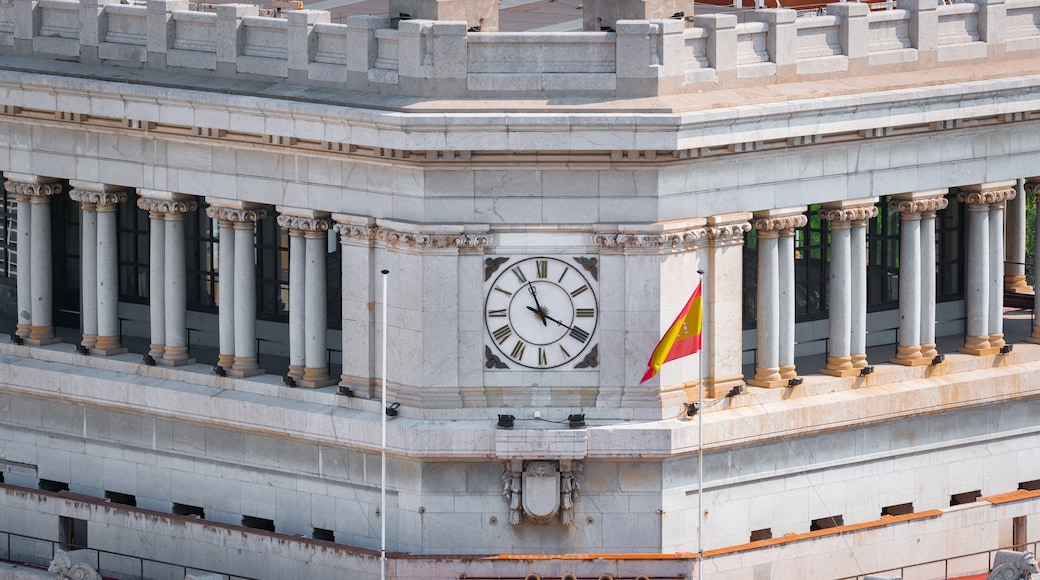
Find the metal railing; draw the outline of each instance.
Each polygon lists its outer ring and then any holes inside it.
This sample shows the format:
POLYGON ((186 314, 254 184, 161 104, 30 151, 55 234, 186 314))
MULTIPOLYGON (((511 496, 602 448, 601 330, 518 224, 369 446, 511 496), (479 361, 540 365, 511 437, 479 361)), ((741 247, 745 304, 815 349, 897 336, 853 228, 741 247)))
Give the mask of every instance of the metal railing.
MULTIPOLYGON (((991 570, 994 556, 998 550, 991 550, 925 562, 852 576, 844 577, 838 580, 862 580, 867 576, 874 574, 879 575, 897 575, 904 580, 930 579, 955 580, 959 578, 975 576, 982 574, 986 574, 991 570), (934 575, 941 569, 941 576, 934 575), (980 569, 979 565, 985 565, 984 569, 980 569), (977 564, 970 563, 977 559, 977 564), (953 566, 951 571, 951 562, 953 566)), ((1020 551, 1029 551, 1036 555, 1039 542, 1036 541, 1000 549, 1020 551)))

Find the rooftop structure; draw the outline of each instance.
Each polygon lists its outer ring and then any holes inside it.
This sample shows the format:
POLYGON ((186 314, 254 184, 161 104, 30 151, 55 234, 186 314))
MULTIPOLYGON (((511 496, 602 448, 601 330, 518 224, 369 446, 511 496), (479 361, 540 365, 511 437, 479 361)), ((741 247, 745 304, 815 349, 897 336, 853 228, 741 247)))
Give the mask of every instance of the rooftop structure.
POLYGON ((230 3, 199 11, 179 0, 149 0, 145 5, 59 0, 0 0, 0 169, 4 185, 0 250, 0 407, 0 558, 46 564, 57 548, 89 550, 104 576, 179 578, 196 570, 236 578, 377 578, 385 540, 390 577, 459 578, 567 577, 838 578, 985 573, 996 549, 1032 549, 1040 538, 1039 345, 1027 218, 1040 180, 1040 1, 949 3, 909 0, 880 10, 855 2, 804 12, 789 8, 735 10, 665 2, 584 1, 579 32, 505 32, 507 6, 481 1, 391 0, 382 14, 346 16, 308 9, 261 15, 264 7, 230 3), (641 383, 651 351, 698 285, 703 289, 704 347, 641 383))

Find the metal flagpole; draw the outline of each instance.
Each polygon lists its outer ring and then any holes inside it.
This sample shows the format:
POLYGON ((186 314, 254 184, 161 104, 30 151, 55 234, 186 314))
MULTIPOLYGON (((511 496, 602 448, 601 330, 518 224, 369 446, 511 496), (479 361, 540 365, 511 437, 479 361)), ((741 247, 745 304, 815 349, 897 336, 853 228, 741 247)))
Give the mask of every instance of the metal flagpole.
POLYGON ((697 575, 698 580, 702 579, 703 557, 703 493, 703 425, 704 413, 703 409, 704 371, 704 352, 703 337, 705 326, 704 305, 705 301, 704 297, 703 280, 704 270, 697 270, 699 278, 698 283, 702 289, 701 295, 702 301, 701 306, 701 327, 702 343, 699 356, 698 372, 699 376, 698 387, 698 409, 697 413, 698 421, 698 552, 697 575))
POLYGON ((386 411, 387 405, 387 285, 389 270, 385 269, 381 271, 383 278, 383 317, 382 340, 382 429, 381 452, 381 505, 380 510, 381 529, 380 574, 381 580, 385 580, 386 556, 386 522, 387 518, 386 509, 386 445, 387 437, 386 433, 387 417, 386 411))

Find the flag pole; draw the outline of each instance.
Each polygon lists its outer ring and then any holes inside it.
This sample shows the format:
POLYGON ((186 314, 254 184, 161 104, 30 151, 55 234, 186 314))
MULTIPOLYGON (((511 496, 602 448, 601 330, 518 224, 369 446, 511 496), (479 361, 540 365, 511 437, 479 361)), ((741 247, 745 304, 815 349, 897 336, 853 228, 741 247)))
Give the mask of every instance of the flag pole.
MULTIPOLYGON (((698 384, 698 504, 698 553, 697 576, 698 580, 702 580, 703 556, 703 465, 703 426, 704 412, 703 401, 704 379, 704 349, 702 345, 699 355, 698 373, 699 377, 698 384)), ((702 289, 702 322, 701 327, 702 337, 704 330, 703 279, 704 271, 698 270, 698 284, 702 289)))
POLYGON ((386 556, 386 522, 387 518, 386 507, 386 469, 387 415, 386 411, 387 405, 387 290, 389 270, 385 269, 381 271, 383 278, 383 317, 382 340, 382 407, 381 468, 381 505, 380 509, 381 531, 380 562, 380 580, 385 580, 386 556))

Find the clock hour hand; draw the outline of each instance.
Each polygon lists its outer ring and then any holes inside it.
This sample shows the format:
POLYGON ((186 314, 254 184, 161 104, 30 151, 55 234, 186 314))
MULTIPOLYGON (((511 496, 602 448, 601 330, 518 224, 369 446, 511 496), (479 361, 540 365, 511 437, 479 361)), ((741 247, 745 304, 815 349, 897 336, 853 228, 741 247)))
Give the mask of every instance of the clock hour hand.
MULTIPOLYGON (((570 328, 570 326, 544 313, 540 313, 543 320, 547 320, 552 321, 561 326, 566 328, 570 328)), ((528 309, 534 312, 538 312, 536 309, 528 306, 528 309)))
POLYGON ((530 310, 537 313, 543 324, 543 326, 547 326, 545 310, 540 306, 538 299, 536 290, 533 285, 534 284, 529 284, 528 286, 530 294, 534 297, 536 308, 526 307, 530 310))

